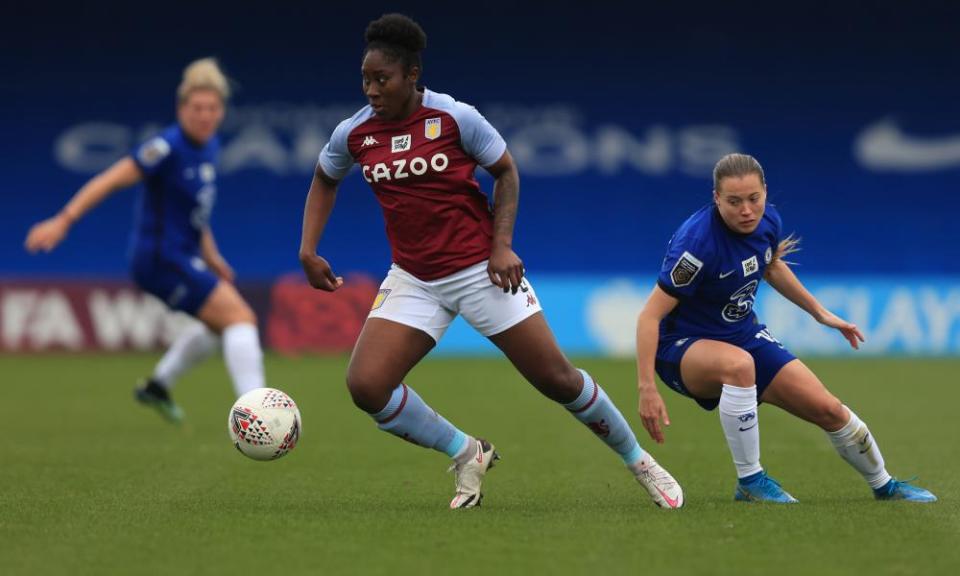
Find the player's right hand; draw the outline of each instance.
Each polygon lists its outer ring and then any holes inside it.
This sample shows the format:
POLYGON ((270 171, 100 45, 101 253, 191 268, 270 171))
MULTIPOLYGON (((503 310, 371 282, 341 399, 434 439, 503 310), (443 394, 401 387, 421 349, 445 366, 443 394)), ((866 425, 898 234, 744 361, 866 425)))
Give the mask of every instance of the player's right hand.
POLYGON ((310 285, 317 289, 333 292, 343 284, 343 278, 335 275, 332 270, 328 262, 323 258, 315 254, 301 257, 301 264, 310 285))
POLYGON ((665 440, 660 423, 662 421, 665 426, 670 426, 670 420, 663 400, 659 393, 655 388, 640 393, 639 404, 639 413, 644 427, 647 431, 651 438, 659 444, 663 444, 665 440))
POLYGON ((66 217, 61 214, 47 219, 32 226, 28 233, 24 245, 27 251, 31 253, 35 253, 39 251, 50 252, 65 238, 70 227, 70 223, 66 217))

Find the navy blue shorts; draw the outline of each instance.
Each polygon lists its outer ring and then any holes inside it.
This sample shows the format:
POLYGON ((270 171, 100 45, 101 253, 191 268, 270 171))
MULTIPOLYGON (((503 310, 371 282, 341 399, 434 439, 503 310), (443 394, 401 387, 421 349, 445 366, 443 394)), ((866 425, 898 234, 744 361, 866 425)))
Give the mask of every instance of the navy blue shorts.
POLYGON ((200 256, 185 254, 172 255, 168 254, 147 253, 135 255, 132 261, 131 276, 139 288, 157 297, 171 308, 195 316, 220 280, 207 267, 200 256))
MULTIPOLYGON (((754 360, 756 376, 756 383, 758 402, 763 393, 781 369, 796 357, 786 349, 770 333, 764 325, 758 325, 753 336, 740 343, 729 342, 750 353, 754 360)), ((688 390, 682 380, 680 366, 682 357, 691 345, 703 337, 688 337, 690 338, 664 339, 659 340, 655 366, 657 374, 665 384, 676 392, 694 399, 700 406, 707 410, 714 410, 719 405, 719 398, 707 399, 695 397, 688 390)))

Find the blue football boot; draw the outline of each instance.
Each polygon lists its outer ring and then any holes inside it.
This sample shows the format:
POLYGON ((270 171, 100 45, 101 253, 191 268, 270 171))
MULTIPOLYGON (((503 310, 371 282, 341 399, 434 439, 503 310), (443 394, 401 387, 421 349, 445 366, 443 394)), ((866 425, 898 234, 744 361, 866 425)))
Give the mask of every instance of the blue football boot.
POLYGON ((798 501, 783 489, 777 481, 770 477, 763 471, 741 479, 738 483, 735 495, 735 501, 762 502, 785 503, 797 503, 798 501))
POLYGON ((914 502, 932 502, 937 501, 937 497, 929 491, 919 487, 911 485, 908 481, 900 481, 895 478, 891 478, 889 482, 880 488, 874 490, 874 495, 877 500, 900 500, 914 502))

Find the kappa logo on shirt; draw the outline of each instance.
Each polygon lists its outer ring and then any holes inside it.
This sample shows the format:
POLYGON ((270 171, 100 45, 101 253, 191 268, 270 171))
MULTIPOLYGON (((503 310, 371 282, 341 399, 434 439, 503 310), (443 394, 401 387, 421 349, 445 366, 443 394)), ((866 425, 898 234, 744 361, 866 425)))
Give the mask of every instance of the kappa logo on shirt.
POLYGON ((363 141, 361 145, 361 147, 371 146, 373 145, 377 145, 380 143, 372 136, 366 136, 363 141))
POLYGON ((410 151, 411 147, 411 137, 410 133, 405 135, 397 136, 392 137, 391 144, 391 153, 410 151))

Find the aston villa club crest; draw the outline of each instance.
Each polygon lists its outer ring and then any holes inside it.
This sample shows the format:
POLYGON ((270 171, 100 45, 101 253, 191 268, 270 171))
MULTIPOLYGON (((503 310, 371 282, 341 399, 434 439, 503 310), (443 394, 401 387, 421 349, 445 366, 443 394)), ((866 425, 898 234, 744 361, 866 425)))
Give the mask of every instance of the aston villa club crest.
POLYGON ((425 127, 424 136, 429 140, 433 140, 441 135, 441 117, 426 119, 425 122, 425 127))

